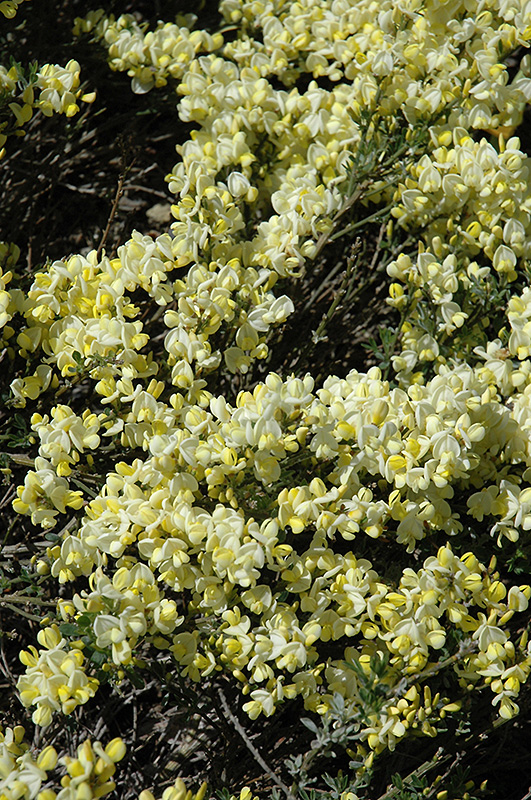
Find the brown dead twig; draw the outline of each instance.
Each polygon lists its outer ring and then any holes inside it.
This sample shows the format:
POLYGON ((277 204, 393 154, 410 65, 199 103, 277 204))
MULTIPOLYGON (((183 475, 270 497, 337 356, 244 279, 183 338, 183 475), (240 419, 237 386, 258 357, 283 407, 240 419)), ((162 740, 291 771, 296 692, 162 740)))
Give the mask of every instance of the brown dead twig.
POLYGON ((267 763, 252 742, 247 733, 237 718, 231 710, 229 706, 225 695, 221 687, 218 691, 222 706, 225 714, 232 724, 257 762, 272 781, 279 787, 289 800, 295 800, 294 796, 289 788, 275 773, 267 763))

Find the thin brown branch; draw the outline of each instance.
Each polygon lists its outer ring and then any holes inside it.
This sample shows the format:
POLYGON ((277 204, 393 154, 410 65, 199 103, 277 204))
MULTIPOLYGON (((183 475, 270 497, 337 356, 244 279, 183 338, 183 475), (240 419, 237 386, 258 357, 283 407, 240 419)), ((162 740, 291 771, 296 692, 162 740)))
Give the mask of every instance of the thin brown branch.
POLYGON ((294 796, 288 786, 276 775, 272 769, 263 758, 250 739, 247 733, 237 718, 230 709, 225 695, 221 687, 218 690, 224 713, 231 722, 249 750, 257 762, 268 776, 284 793, 289 800, 294 800, 294 796))
POLYGON ((97 249, 97 258, 99 259, 106 242, 117 211, 119 202, 123 193, 123 189, 126 173, 124 170, 119 176, 118 183, 111 211, 101 240, 97 249))

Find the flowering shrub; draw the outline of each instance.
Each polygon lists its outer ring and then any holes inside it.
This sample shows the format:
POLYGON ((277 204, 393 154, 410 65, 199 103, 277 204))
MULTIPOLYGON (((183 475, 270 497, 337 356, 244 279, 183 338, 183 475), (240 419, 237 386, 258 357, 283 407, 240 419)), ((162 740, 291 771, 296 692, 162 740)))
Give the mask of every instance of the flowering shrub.
MULTIPOLYGON (((43 622, 35 644, 20 653, 19 699, 43 730, 97 699, 102 682, 133 679, 159 661, 177 676, 199 684, 225 674, 244 697, 242 708, 252 721, 299 701, 310 714, 349 728, 345 743, 361 774, 408 737, 435 737, 487 688, 495 714, 505 721, 515 718, 531 666, 527 626, 531 587, 506 569, 516 542, 528 547, 531 524, 531 334, 529 161, 515 132, 531 94, 528 55, 510 76, 506 58, 531 40, 531 10, 528 2, 451 3, 331 0, 263 3, 221 0, 225 28, 211 33, 197 28, 194 14, 150 28, 131 13, 115 17, 100 9, 75 20, 74 33, 104 47, 112 71, 126 72, 137 95, 158 90, 177 93, 179 119, 193 126, 166 178, 173 199, 171 231, 152 236, 137 231, 113 253, 89 249, 43 264, 25 283, 16 244, 0 243, 0 321, 2 342, 15 374, 10 383, 10 405, 29 416, 31 461, 11 506, 47 533, 48 547, 33 563, 55 588, 55 610, 43 622), (401 317, 390 337, 389 363, 315 381, 313 375, 254 370, 272 356, 274 332, 297 312, 297 288, 336 239, 347 241, 377 218, 389 241, 387 304, 401 317)), ((114 764, 126 754, 122 741, 80 745, 77 759, 62 757, 67 771, 60 792, 40 787, 59 759, 53 747, 32 758, 18 728, 4 734, 0 777, 6 798, 99 798, 113 789, 114 764)), ((5 113, 0 146, 32 117, 34 109, 71 116, 95 96, 82 94, 77 60, 62 67, 47 64, 24 79, 17 66, 0 69, 5 113)), ((180 781, 162 793, 163 800, 190 799, 180 781)), ((11 17, 17 4, 1 3, 0 11, 11 17)))
POLYGON ((17 800, 21 798, 44 800, 70 800, 81 797, 89 799, 107 796, 115 787, 114 781, 110 780, 115 772, 115 764, 124 757, 126 750, 124 743, 119 739, 112 740, 104 747, 97 741, 93 743, 88 739, 77 748, 77 757, 65 756, 59 759, 56 750, 51 746, 44 747, 35 759, 32 754, 29 745, 24 739, 25 731, 22 726, 17 726, 13 729, 8 728, 0 732, 0 784, 1 796, 7 800, 17 800), (62 788, 56 791, 50 787, 41 789, 42 785, 48 781, 48 773, 56 769, 58 761, 67 769, 60 782, 62 788))
MULTIPOLYGON (((10 135, 25 136, 24 127, 31 119, 35 110, 41 110, 47 117, 57 113, 71 117, 80 111, 78 101, 92 103, 96 97, 94 92, 84 93, 80 87, 80 64, 72 58, 64 67, 54 64, 45 64, 41 69, 35 69, 35 65, 30 66, 26 75, 21 65, 17 64, 8 69, 0 65, 0 160, 5 154, 5 143, 10 135)), ((14 6, 14 3, 1 3, 0 10, 4 11, 3 6, 14 6)))

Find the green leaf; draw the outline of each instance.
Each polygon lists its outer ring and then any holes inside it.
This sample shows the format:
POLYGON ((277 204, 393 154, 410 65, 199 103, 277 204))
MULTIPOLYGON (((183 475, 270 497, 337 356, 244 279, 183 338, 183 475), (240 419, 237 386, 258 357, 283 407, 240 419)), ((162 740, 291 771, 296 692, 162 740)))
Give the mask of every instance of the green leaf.
POLYGON ((98 651, 93 651, 89 659, 95 664, 100 665, 104 664, 107 660, 107 656, 104 652, 98 651))
POLYGON ((78 624, 70 623, 64 623, 59 626, 60 633, 66 636, 79 635, 79 628, 78 624))
POLYGON ((145 682, 142 676, 138 674, 135 670, 128 671, 128 677, 131 683, 135 688, 142 689, 145 687, 145 682))

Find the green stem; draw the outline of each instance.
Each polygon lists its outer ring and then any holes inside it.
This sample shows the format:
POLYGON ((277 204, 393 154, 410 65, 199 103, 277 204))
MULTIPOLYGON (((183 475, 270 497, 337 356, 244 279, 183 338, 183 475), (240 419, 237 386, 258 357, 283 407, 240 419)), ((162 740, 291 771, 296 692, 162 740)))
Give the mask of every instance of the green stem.
POLYGON ((332 241, 365 225, 373 221, 377 220, 380 216, 384 214, 394 207, 394 203, 391 203, 383 208, 379 209, 375 212, 359 221, 353 222, 341 230, 336 232, 328 237, 328 241, 332 241))
POLYGON ((94 499, 99 495, 91 489, 82 481, 76 478, 72 477, 71 479, 73 483, 85 492, 94 499))
POLYGON ((317 343, 324 334, 327 326, 331 321, 336 311, 344 298, 351 280, 358 254, 361 248, 361 241, 358 239, 353 245, 351 253, 348 258, 347 263, 347 268, 341 284, 332 303, 327 312, 322 319, 317 329, 312 336, 313 343, 317 343))
POLYGON ((5 605, 13 603, 29 604, 52 607, 55 607, 56 603, 52 601, 48 601, 37 597, 20 594, 7 594, 7 600, 0 599, 0 604, 5 605))
POLYGON ((39 616, 26 611, 8 602, 0 601, 0 606, 4 608, 8 609, 17 614, 31 620, 36 622, 40 622, 42 618, 39 616))
POLYGON ((348 291, 358 254, 361 248, 361 242, 358 238, 352 247, 351 253, 348 258, 344 277, 333 301, 326 313, 324 314, 318 327, 303 347, 293 367, 294 371, 307 354, 312 346, 323 340, 325 331, 327 326, 331 321, 348 291))

